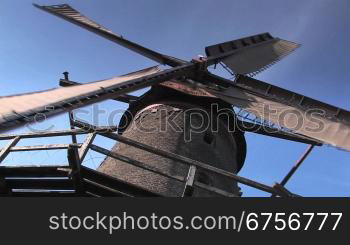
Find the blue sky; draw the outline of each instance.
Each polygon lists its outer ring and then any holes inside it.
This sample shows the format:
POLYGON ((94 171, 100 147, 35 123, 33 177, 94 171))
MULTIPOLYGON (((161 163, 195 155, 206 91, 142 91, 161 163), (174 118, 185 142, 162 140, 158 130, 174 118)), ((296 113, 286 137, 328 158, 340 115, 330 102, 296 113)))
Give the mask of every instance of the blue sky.
MULTIPOLYGON (((183 0, 173 1, 156 0, 130 1, 49 1, 39 0, 35 2, 43 5, 67 3, 116 33, 121 34, 126 38, 164 53, 188 60, 198 54, 203 54, 205 46, 267 31, 281 38, 301 43, 302 47, 288 57, 257 76, 257 78, 273 84, 349 110, 350 106, 349 94, 350 88, 348 76, 350 51, 349 47, 350 39, 350 2, 346 0, 326 0, 260 1, 256 0, 236 1, 183 0)), ((69 71, 71 80, 86 82, 103 79, 151 66, 154 62, 71 24, 32 7, 32 1, 22 0, 0 0, 0 29, 2 33, 0 41, 0 96, 57 87, 63 71, 69 71)), ((287 185, 290 190, 304 196, 350 196, 350 153, 327 147, 317 147, 287 185)), ((247 160, 240 175, 254 179, 270 185, 281 179, 308 146, 301 144, 247 133, 248 153, 247 160)), ((5 164, 59 163, 65 161, 65 153, 57 151, 53 152, 11 154, 5 164)), ((54 129, 67 128, 67 116, 59 116, 34 128, 43 129, 52 122, 56 123, 54 129)), ((35 140, 25 140, 21 144, 63 143, 70 141, 66 136, 55 139, 35 140)), ((87 158, 86 164, 92 167, 96 167, 102 156, 91 152, 87 158)), ((104 109, 127 108, 124 104, 110 101, 99 104, 104 109)), ((264 193, 242 186, 245 196, 259 195, 265 197, 264 193)), ((107 147, 113 146, 111 141, 98 137, 96 142, 107 147)), ((105 122, 102 115, 97 123, 101 125, 105 122)), ((28 131, 27 127, 14 132, 28 131)), ((91 115, 87 115, 86 119, 91 119, 91 115)))

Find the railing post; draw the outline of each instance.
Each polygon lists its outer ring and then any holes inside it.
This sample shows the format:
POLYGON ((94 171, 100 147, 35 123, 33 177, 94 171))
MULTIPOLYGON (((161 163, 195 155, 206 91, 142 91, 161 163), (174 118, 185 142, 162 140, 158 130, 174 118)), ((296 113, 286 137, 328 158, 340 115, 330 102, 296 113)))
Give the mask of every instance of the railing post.
MULTIPOLYGON (((68 115, 69 115, 70 128, 71 130, 75 129, 74 122, 74 115, 73 111, 69 111, 68 115)), ((76 134, 73 133, 71 136, 72 138, 72 142, 73 144, 77 144, 77 139, 76 134)))
POLYGON ((71 172, 70 177, 72 178, 73 184, 75 189, 78 194, 82 194, 84 191, 81 173, 80 168, 80 161, 79 157, 78 150, 77 146, 74 144, 70 144, 72 145, 69 145, 67 153, 68 153, 68 161, 71 168, 71 172))
POLYGON ((11 191, 7 186, 6 180, 5 180, 4 176, 0 176, 0 196, 10 196, 8 195, 12 192, 11 191))

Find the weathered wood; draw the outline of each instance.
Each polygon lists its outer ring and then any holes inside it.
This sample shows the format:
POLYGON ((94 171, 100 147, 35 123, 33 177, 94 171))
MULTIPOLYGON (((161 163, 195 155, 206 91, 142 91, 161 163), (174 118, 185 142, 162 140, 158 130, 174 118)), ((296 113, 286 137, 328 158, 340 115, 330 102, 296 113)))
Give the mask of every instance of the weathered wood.
MULTIPOLYGON (((24 146, 14 146, 9 149, 10 152, 15 152, 30 151, 47 150, 56 150, 67 149, 69 146, 69 144, 48 144, 46 145, 42 145, 24 146)), ((81 144, 77 144, 78 147, 81 147, 81 144)), ((1 150, 4 148, 0 149, 1 150)))
POLYGON ((111 196, 124 197, 122 196, 129 197, 135 197, 126 193, 117 190, 109 187, 102 184, 97 183, 88 179, 83 179, 84 181, 84 185, 89 192, 94 194, 96 193, 101 194, 104 196, 111 196))
POLYGON ((68 130, 49 131, 39 132, 28 133, 18 134, 0 134, 0 140, 6 140, 15 138, 18 136, 22 138, 37 138, 42 137, 63 136, 69 136, 73 134, 78 135, 83 134, 87 134, 95 131, 108 132, 112 132, 117 130, 117 126, 106 126, 108 127, 103 127, 83 128, 68 130))
MULTIPOLYGON (((74 116, 73 111, 69 111, 68 116, 69 116, 70 128, 72 131, 74 128, 73 122, 74 120, 74 116)), ((77 143, 77 139, 76 134, 72 134, 71 136, 72 140, 72 143, 76 144, 77 143)))
POLYGON ((74 187, 77 193, 83 193, 84 190, 82 180, 80 169, 80 165, 81 163, 80 161, 78 152, 77 147, 75 147, 72 143, 68 148, 67 155, 68 153, 68 161, 70 166, 72 170, 71 175, 71 179, 72 177, 74 187))
POLYGON ((185 184, 184 185, 184 189, 182 195, 182 197, 185 197, 192 196, 193 192, 193 186, 196 173, 196 166, 192 165, 189 168, 188 173, 185 184))
POLYGON ((17 136, 11 140, 0 152, 0 163, 4 160, 9 153, 11 148, 11 147, 15 146, 20 139, 21 137, 19 136, 17 136))
MULTIPOLYGON (((129 103, 130 103, 139 99, 139 98, 140 97, 127 94, 122 94, 124 95, 120 95, 112 99, 120 102, 129 103)), ((60 86, 65 87, 77 85, 82 85, 82 83, 80 83, 73 81, 65 79, 60 79, 59 84, 60 86)))
POLYGON ((221 189, 217 188, 216 187, 203 184, 197 181, 195 181, 194 186, 199 188, 205 190, 209 191, 221 196, 230 197, 238 197, 238 196, 232 193, 225 191, 221 189))
POLYGON ((89 149, 89 148, 96 136, 96 133, 90 133, 87 137, 79 150, 79 158, 81 163, 82 163, 89 149))

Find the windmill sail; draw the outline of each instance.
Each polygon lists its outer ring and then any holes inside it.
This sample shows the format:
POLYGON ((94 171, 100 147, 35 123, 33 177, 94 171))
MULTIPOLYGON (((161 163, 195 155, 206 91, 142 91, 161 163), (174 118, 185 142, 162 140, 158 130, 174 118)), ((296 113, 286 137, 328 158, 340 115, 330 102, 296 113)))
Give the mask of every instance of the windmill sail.
POLYGON ((97 34, 124 47, 151 59, 161 64, 164 64, 172 66, 176 66, 186 63, 179 59, 159 53, 153 50, 144 47, 138 44, 123 38, 122 36, 114 34, 113 32, 93 21, 88 18, 67 4, 46 6, 42 6, 34 4, 34 6, 49 13, 57 16, 81 27, 97 34))
POLYGON ((273 37, 268 33, 263 33, 257 35, 214 45, 205 48, 206 53, 209 57, 228 54, 226 55, 228 56, 221 61, 235 73, 253 76, 274 64, 292 52, 301 45, 274 37, 273 37))
POLYGON ((6 96, 0 97, 0 102, 1 106, 0 111, 0 131, 10 127, 34 121, 39 114, 44 115, 47 117, 64 111, 83 106, 113 97, 117 95, 148 86, 152 84, 150 80, 141 81, 137 81, 138 78, 143 78, 160 71, 159 67, 152 67, 122 76, 116 77, 110 79, 69 87, 62 87, 49 90, 10 96, 6 96))
POLYGON ((236 86, 232 86, 228 88, 220 90, 208 89, 209 92, 229 103, 243 108, 261 118, 277 124, 294 132, 317 140, 330 145, 346 150, 350 151, 350 112, 336 107, 307 97, 242 75, 239 75, 236 79, 236 86))

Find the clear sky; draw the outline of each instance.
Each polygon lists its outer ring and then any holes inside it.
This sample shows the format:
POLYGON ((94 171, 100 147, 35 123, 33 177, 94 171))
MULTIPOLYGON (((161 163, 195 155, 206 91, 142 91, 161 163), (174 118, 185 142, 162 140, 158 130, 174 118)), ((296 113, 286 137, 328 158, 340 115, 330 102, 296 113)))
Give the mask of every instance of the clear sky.
MULTIPOLYGON (((274 36, 301 43, 301 48, 257 77, 259 79, 337 106, 350 110, 350 102, 349 98, 350 84, 348 79, 350 50, 350 0, 292 0, 288 1, 274 0, 267 1, 251 0, 240 1, 230 0, 217 1, 201 0, 180 0, 176 1, 156 0, 131 1, 107 0, 53 1, 37 0, 36 3, 45 5, 67 3, 104 26, 126 38, 158 51, 187 60, 199 54, 203 54, 205 46, 264 32, 269 32, 274 36)), ((151 61, 83 29, 36 9, 31 5, 32 1, 22 0, 0 0, 0 29, 2 33, 0 40, 0 96, 57 87, 63 71, 69 71, 71 80, 86 82, 103 79, 140 69, 156 64, 151 61)), ((350 196, 350 153, 329 147, 317 147, 287 185, 290 190, 303 196, 350 196)), ((245 165, 240 175, 271 185, 275 182, 280 181, 308 145, 247 133, 248 153, 245 165)), ((36 153, 12 153, 5 164, 59 163, 65 161, 64 151, 36 153)), ((43 129, 51 123, 55 123, 54 129, 61 129, 67 127, 67 116, 59 116, 34 128, 43 129)), ((70 140, 63 137, 58 139, 26 140, 22 144, 64 143, 70 140)), ((96 167, 103 156, 90 152, 85 163, 92 167, 96 167)), ((126 108, 125 104, 110 101, 99 104, 104 109, 126 108)), ((266 194, 241 185, 245 196, 257 195, 262 196, 266 194)), ((98 137, 96 142, 107 147, 113 146, 111 141, 98 137)), ((96 124, 104 125, 104 118, 102 114, 96 124)), ((28 131, 28 127, 16 131, 28 131)), ((92 120, 91 114, 85 117, 92 120)))

